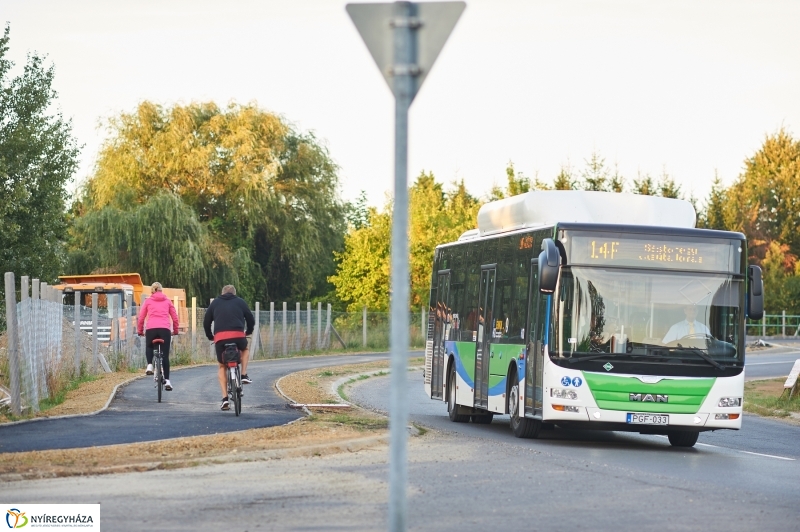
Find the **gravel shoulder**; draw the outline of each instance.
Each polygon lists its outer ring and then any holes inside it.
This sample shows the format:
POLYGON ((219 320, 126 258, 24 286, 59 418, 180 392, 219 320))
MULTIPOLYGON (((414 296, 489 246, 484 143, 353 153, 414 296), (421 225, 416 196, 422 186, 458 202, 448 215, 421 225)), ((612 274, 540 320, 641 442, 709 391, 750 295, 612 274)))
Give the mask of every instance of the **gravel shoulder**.
MULTIPOLYGON (((131 444, 61 450, 35 451, 19 453, 0 453, 0 481, 192 467, 204 463, 264 460, 300 456, 315 457, 333 453, 359 450, 384 443, 387 436, 387 423, 384 417, 351 405, 345 410, 321 407, 311 409, 309 416, 288 425, 228 433, 131 444)), ((280 379, 279 388, 289 402, 308 404, 331 404, 344 402, 331 391, 333 383, 345 376, 388 368, 388 361, 312 369, 292 374, 280 379)), ((44 416, 92 413, 104 407, 116 385, 138 377, 128 373, 106 375, 69 392, 64 403, 46 411, 44 416)))

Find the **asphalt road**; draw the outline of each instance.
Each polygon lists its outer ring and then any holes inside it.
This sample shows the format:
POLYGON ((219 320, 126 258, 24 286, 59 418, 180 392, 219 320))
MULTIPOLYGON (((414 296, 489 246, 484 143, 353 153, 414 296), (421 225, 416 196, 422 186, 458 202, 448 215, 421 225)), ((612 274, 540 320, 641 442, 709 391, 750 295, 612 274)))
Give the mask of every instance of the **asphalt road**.
POLYGON ((287 407, 286 400, 275 391, 274 382, 283 375, 310 368, 350 363, 367 362, 389 358, 387 354, 305 357, 251 362, 247 370, 254 383, 245 386, 241 415, 237 418, 232 410, 224 412, 219 409, 221 398, 216 367, 208 366, 189 368, 171 372, 171 382, 175 389, 170 392, 163 391, 162 403, 157 402, 153 379, 145 377, 125 386, 106 410, 96 415, 55 419, 42 419, 15 425, 0 425, 0 452, 13 452, 84 447, 149 441, 180 437, 220 433, 285 424, 302 416, 302 412, 287 407))
MULTIPOLYGON (((552 465, 568 469, 601 465, 605 480, 597 493, 593 474, 586 485, 579 479, 555 476, 542 477, 540 481, 546 488, 530 498, 533 503, 539 496, 549 501, 558 493, 576 503, 574 509, 564 513, 562 525, 590 529, 592 515, 596 513, 601 523, 617 515, 620 529, 637 529, 620 514, 629 515, 632 520, 646 522, 645 513, 667 516, 666 508, 674 509, 669 523, 654 523, 641 529, 723 529, 734 530, 777 529, 800 530, 800 427, 746 414, 741 431, 719 431, 702 433, 695 448, 687 449, 672 448, 666 437, 618 432, 555 429, 542 432, 538 440, 515 439, 510 430, 508 416, 496 416, 491 425, 450 422, 445 403, 428 399, 424 392, 421 371, 409 373, 407 394, 411 421, 453 436, 461 442, 484 448, 492 455, 518 456, 521 449, 540 454, 552 465), (635 488, 649 494, 645 506, 638 506, 623 495, 635 488), (692 504, 681 504, 675 490, 683 490, 692 504), (719 511, 721 521, 712 525, 708 519, 719 511)), ((481 503, 488 508, 503 503, 498 499, 510 495, 501 479, 514 479, 510 484, 525 476, 527 462, 514 459, 499 465, 488 458, 455 468, 450 475, 475 479, 481 503)), ((357 403, 384 412, 388 410, 387 378, 367 379, 348 394, 357 403)), ((475 491, 470 484, 458 482, 458 491, 475 491)), ((557 515, 548 515, 548 522, 558 523, 557 515)), ((413 484, 415 475, 413 464, 409 474, 413 484)))
POLYGON ((748 352, 746 356, 746 363, 745 376, 746 380, 752 380, 787 376, 796 360, 800 358, 800 344, 793 344, 787 343, 783 345, 762 351, 758 351, 748 352))

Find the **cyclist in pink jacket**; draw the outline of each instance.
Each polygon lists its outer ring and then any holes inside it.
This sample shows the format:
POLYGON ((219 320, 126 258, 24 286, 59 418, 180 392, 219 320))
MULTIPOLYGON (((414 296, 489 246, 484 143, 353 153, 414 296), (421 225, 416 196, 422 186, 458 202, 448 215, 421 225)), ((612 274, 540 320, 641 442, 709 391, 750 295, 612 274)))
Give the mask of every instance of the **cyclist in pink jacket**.
POLYGON ((146 375, 153 375, 153 340, 157 338, 163 339, 163 373, 165 381, 164 389, 169 391, 173 389, 169 379, 169 356, 171 335, 177 335, 179 326, 178 315, 172 302, 163 294, 162 286, 158 281, 151 285, 152 295, 146 299, 139 311, 137 326, 138 334, 142 337, 146 320, 147 321, 146 336, 146 354, 147 362, 146 375))

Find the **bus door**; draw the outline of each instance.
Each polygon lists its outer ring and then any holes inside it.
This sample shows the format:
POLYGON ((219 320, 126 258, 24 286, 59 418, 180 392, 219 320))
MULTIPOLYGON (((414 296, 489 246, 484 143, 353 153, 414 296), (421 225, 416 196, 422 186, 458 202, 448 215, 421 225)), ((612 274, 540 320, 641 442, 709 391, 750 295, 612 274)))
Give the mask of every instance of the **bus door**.
POLYGON ((443 383, 446 361, 445 340, 447 340, 446 333, 450 330, 451 312, 449 306, 450 270, 443 270, 438 272, 438 277, 435 307, 431 310, 434 314, 433 349, 431 375, 431 398, 443 398, 443 383))
POLYGON ((546 330, 548 297, 540 293, 539 289, 538 268, 538 259, 531 259, 531 273, 528 316, 529 316, 529 336, 527 346, 527 359, 525 373, 525 413, 537 416, 542 416, 542 397, 544 342, 544 331, 546 330))
POLYGON ((479 310, 476 342, 475 373, 474 406, 480 408, 488 408, 488 396, 489 362, 487 355, 490 349, 491 337, 494 331, 493 310, 495 292, 496 264, 482 266, 479 290, 479 310))

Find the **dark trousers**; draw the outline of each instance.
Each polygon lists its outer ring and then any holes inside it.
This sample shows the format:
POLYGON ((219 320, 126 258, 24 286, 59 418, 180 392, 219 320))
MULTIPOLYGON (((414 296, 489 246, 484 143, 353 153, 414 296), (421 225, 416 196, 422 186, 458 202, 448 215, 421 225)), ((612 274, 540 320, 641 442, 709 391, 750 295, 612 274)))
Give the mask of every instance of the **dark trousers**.
POLYGON ((162 360, 163 374, 165 379, 169 379, 169 374, 170 368, 169 357, 171 337, 171 331, 167 328, 156 328, 152 329, 147 329, 145 334, 146 340, 146 358, 148 364, 152 364, 154 356, 152 340, 158 338, 165 340, 161 347, 162 355, 162 360))

